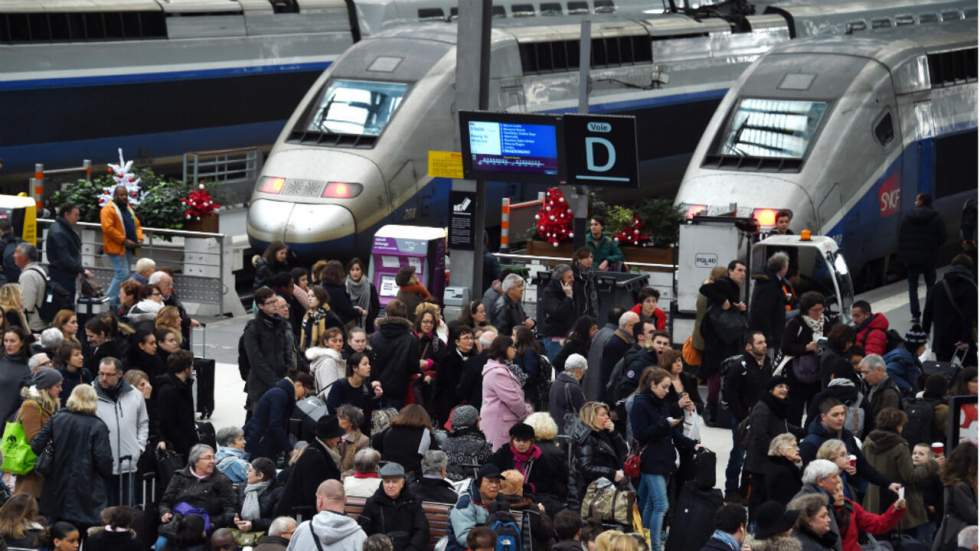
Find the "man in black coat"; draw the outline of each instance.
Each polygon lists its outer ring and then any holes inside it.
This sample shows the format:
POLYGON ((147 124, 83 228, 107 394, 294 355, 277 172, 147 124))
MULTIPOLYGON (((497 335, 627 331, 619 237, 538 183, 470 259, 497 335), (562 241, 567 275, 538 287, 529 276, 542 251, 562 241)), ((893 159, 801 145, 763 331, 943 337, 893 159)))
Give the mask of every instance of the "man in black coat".
POLYGON ((291 348, 290 330, 289 323, 277 315, 277 297, 271 289, 263 287, 256 290, 254 298, 258 308, 255 318, 246 325, 242 339, 250 368, 246 385, 248 395, 246 407, 251 412, 264 393, 274 386, 279 380, 286 376, 290 368, 295 366, 295 356, 291 348))
POLYGON ((733 417, 732 433, 733 437, 733 446, 726 469, 726 496, 735 494, 740 488, 739 477, 746 451, 737 440, 737 426, 743 419, 747 418, 767 387, 772 371, 772 365, 767 353, 766 336, 760 331, 754 331, 744 339, 744 352, 738 361, 726 361, 723 375, 722 396, 733 417))
POLYGON ((81 261, 81 238, 73 228, 80 218, 80 209, 72 203, 66 203, 60 207, 58 216, 50 228, 45 243, 45 247, 47 254, 49 273, 52 280, 58 283, 74 297, 76 290, 76 279, 81 273, 91 277, 92 273, 83 268, 81 261))
POLYGON ((376 321, 377 330, 370 338, 371 348, 376 354, 376 359, 372 367, 372 377, 381 382, 386 404, 399 410, 404 405, 412 376, 421 372, 419 343, 413 332, 414 328, 408 318, 409 314, 404 303, 398 299, 390 301, 385 309, 385 318, 376 321))
POLYGON ((577 419, 578 413, 586 401, 584 393, 581 387, 581 383, 588 369, 587 359, 579 354, 570 354, 566 361, 564 371, 558 374, 549 391, 549 404, 548 411, 562 434, 565 434, 565 417, 570 414, 577 419))
POLYGON ((316 437, 304 451, 290 470, 282 496, 276 508, 276 516, 294 516, 301 513, 305 519, 316 514, 316 490, 323 481, 328 479, 341 480, 341 472, 329 453, 328 448, 335 448, 344 433, 340 428, 336 416, 325 416, 318 420, 316 426, 316 437))
POLYGON ((657 366, 659 361, 658 353, 653 347, 654 335, 657 329, 652 321, 642 321, 635 324, 632 332, 634 341, 621 359, 622 365, 620 370, 619 362, 613 367, 613 371, 608 379, 602 400, 614 407, 617 402, 624 399, 636 390, 641 374, 646 368, 657 366))
MULTIPOLYGON (((238 499, 230 480, 216 468, 214 450, 203 444, 198 444, 191 449, 187 466, 175 472, 168 485, 160 501, 159 508, 162 524, 168 524, 173 520, 175 513, 180 513, 182 503, 208 511, 213 528, 233 526, 238 506, 238 499)), ((167 533, 167 528, 163 527, 160 532, 167 533)))
POLYGON ((502 336, 511 336, 514 326, 523 325, 529 328, 533 328, 535 324, 534 320, 528 317, 524 310, 522 301, 525 288, 525 280, 517 274, 510 274, 504 278, 501 285, 502 293, 495 303, 492 323, 502 336))
POLYGON ((560 264, 555 268, 549 281, 542 291, 540 298, 541 309, 538 316, 541 321, 539 328, 539 333, 543 339, 546 354, 553 359, 561 349, 561 341, 566 338, 574 323, 577 318, 574 299, 574 274, 570 266, 566 264, 560 264))
POLYGON ((780 345, 785 325, 787 306, 792 304, 793 290, 792 285, 786 278, 789 271, 789 256, 784 252, 777 252, 771 256, 767 262, 766 274, 757 278, 750 303, 751 307, 749 313, 749 329, 763 332, 770 349, 777 350, 780 345))
POLYGON ((715 532, 700 551, 740 551, 745 540, 748 535, 747 528, 747 516, 745 507, 738 504, 726 503, 715 513, 714 520, 715 532))
POLYGON ((314 378, 306 373, 298 373, 294 379, 284 378, 262 396, 255 408, 252 416, 246 423, 243 430, 246 440, 246 451, 253 457, 266 457, 274 460, 282 454, 290 452, 288 425, 296 402, 313 393, 315 386, 314 378))
POLYGON ((413 493, 422 501, 426 501, 438 503, 455 504, 459 496, 447 478, 448 472, 448 457, 445 452, 437 450, 429 450, 425 454, 421 462, 422 477, 412 489, 413 493))
POLYGON ((167 362, 168 373, 160 379, 159 385, 153 397, 156 403, 157 423, 161 440, 168 442, 172 449, 185 458, 193 445, 198 444, 198 437, 195 418, 194 399, 191 377, 193 370, 193 355, 185 350, 179 350, 169 355, 167 362))
POLYGON ((587 315, 594 317, 598 317, 598 296, 593 268, 594 260, 591 250, 586 245, 575 251, 572 258, 572 268, 574 276, 573 295, 576 312, 576 318, 587 315))
POLYGON ((947 362, 952 360, 957 343, 970 343, 971 348, 965 364, 976 365, 976 338, 978 290, 974 274, 973 260, 964 253, 953 258, 950 268, 941 281, 930 289, 927 296, 923 319, 923 328, 928 334, 931 328, 933 336, 932 347, 939 361, 947 362))
POLYGON ((702 322, 701 328, 705 341, 705 347, 702 364, 699 376, 707 380, 708 392, 705 422, 710 426, 716 426, 720 388, 720 368, 723 360, 740 352, 743 335, 733 334, 724 328, 715 328, 712 320, 719 312, 734 309, 744 315, 747 308, 741 298, 741 287, 746 277, 746 265, 737 259, 728 263, 728 273, 714 282, 702 285, 698 291, 708 299, 708 311, 702 322))
POLYGON ((370 536, 376 534, 387 534, 393 542, 395 551, 422 551, 428 548, 429 536, 429 524, 422 508, 421 500, 411 493, 407 487, 405 470, 400 464, 391 462, 385 465, 380 472, 382 483, 374 495, 367 500, 363 509, 357 520, 366 534, 370 536))
POLYGON ((914 208, 904 216, 899 227, 898 244, 898 260, 906 266, 909 289, 908 291, 912 318, 918 320, 921 314, 918 296, 918 282, 920 274, 924 277, 927 288, 931 289, 936 283, 936 268, 939 252, 946 239, 944 222, 938 212, 932 208, 932 199, 929 194, 921 193, 916 196, 914 208))
POLYGON ((603 399, 607 398, 606 385, 612 376, 615 365, 623 358, 634 342, 633 332, 634 328, 640 321, 639 315, 633 312, 628 311, 619 316, 618 327, 603 347, 601 362, 599 368, 600 372, 599 379, 602 384, 599 395, 603 399))

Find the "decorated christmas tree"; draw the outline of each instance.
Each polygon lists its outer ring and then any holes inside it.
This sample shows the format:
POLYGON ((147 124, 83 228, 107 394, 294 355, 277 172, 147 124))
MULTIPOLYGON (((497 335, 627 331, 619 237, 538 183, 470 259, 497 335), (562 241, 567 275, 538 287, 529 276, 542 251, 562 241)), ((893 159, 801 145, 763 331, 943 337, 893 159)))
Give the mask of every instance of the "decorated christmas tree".
POLYGON ((199 184, 198 189, 189 193, 187 197, 181 198, 181 202, 187 207, 184 213, 185 220, 189 220, 200 221, 202 217, 216 212, 221 205, 214 201, 212 197, 206 189, 204 184, 199 184))
POLYGON ((651 241, 650 235, 642 232, 644 225, 640 218, 634 214, 632 223, 618 232, 614 234, 613 239, 621 244, 636 246, 643 246, 651 241))
POLYGON ((558 187, 551 187, 546 192, 544 203, 535 216, 538 237, 546 240, 556 248, 560 242, 573 238, 572 230, 573 214, 562 193, 558 187))
POLYGON ((114 181, 112 186, 103 188, 103 193, 99 198, 99 206, 104 206, 113 200, 113 195, 116 187, 122 185, 126 187, 129 195, 129 202, 130 206, 135 207, 139 204, 143 196, 141 189, 141 180, 139 176, 132 172, 133 160, 125 161, 122 149, 118 148, 119 160, 119 164, 108 163, 108 167, 114 181))

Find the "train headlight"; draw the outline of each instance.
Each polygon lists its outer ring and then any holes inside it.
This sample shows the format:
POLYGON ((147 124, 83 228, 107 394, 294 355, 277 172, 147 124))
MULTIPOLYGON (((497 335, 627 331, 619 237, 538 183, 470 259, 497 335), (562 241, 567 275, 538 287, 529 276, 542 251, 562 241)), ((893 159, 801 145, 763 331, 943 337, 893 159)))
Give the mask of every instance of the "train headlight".
POLYGON ((763 208, 753 209, 752 216, 758 222, 760 226, 775 226, 776 222, 776 216, 778 211, 775 209, 763 208))
POLYGON ((279 177, 265 176, 259 185, 257 191, 270 194, 280 194, 285 186, 285 178, 279 177))
POLYGON ((322 198, 335 198, 344 199, 356 197, 362 192, 363 186, 357 183, 335 182, 329 182, 325 187, 321 195, 322 198))
POLYGON ((700 214, 705 214, 707 211, 707 205, 683 204, 684 214, 684 218, 688 220, 692 219, 696 216, 700 214))

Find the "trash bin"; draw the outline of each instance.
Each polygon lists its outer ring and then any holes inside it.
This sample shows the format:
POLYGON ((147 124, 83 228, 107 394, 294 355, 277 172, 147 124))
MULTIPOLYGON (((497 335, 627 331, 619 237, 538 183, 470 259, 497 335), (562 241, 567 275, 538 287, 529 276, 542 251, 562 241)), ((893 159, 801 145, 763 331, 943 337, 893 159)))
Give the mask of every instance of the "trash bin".
POLYGON ((627 310, 635 304, 634 298, 636 293, 642 288, 648 285, 648 275, 639 273, 627 272, 597 272, 595 276, 598 299, 598 322, 600 327, 606 323, 609 311, 617 306, 627 310))

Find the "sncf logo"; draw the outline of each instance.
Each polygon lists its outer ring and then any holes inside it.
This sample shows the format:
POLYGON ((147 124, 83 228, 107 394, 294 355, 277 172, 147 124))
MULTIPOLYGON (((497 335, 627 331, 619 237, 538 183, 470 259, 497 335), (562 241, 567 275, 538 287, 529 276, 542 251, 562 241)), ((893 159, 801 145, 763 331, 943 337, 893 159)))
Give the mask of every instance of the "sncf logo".
POLYGON ((882 183, 878 193, 878 200, 880 215, 886 217, 894 215, 898 213, 900 208, 901 193, 900 182, 900 174, 897 172, 890 176, 882 183))

